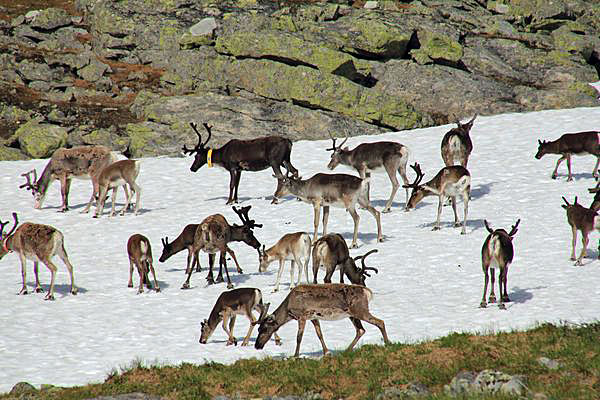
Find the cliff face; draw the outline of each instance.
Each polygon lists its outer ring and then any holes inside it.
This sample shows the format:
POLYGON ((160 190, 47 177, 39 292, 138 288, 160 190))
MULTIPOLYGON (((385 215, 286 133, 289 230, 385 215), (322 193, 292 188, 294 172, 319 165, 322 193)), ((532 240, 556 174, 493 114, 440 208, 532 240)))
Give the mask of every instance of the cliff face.
POLYGON ((597 105, 593 89, 586 84, 598 80, 600 69, 600 2, 576 0, 358 1, 165 0, 80 0, 58 2, 62 7, 20 13, 14 8, 0 8, 0 99, 0 133, 5 145, 0 147, 0 159, 47 156, 57 145, 105 144, 134 157, 165 154, 177 155, 183 143, 193 144, 197 138, 187 123, 207 121, 213 125, 213 146, 233 138, 279 134, 295 140, 370 133, 428 126, 452 121, 472 115, 597 105))

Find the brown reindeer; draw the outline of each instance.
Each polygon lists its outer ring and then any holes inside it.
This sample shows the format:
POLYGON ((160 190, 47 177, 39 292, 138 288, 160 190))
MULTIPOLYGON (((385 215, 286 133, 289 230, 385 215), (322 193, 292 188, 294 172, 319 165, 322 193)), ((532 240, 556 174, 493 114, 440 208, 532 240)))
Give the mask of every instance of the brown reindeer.
POLYGON ((369 176, 364 179, 349 174, 328 174, 318 173, 306 180, 287 176, 279 180, 278 186, 275 196, 279 198, 289 194, 296 196, 303 201, 313 205, 314 213, 314 228, 313 243, 317 238, 321 207, 323 207, 323 234, 327 234, 327 225, 330 206, 345 208, 353 218, 354 224, 353 240, 351 247, 357 247, 358 229, 360 218, 356 210, 357 203, 367 209, 375 218, 377 225, 377 242, 383 242, 383 236, 381 230, 380 212, 373 208, 368 199, 368 192, 369 176))
POLYGON ((196 272, 200 272, 199 255, 199 250, 194 251, 193 246, 195 233, 199 224, 188 224, 174 241, 169 243, 168 237, 161 239, 163 247, 162 253, 159 259, 159 262, 164 262, 173 255, 185 249, 188 250, 186 269, 186 274, 190 273, 190 268, 194 268, 196 265, 196 272))
POLYGON ((597 157, 596 164, 593 170, 593 176, 598 177, 598 167, 600 163, 600 147, 599 138, 600 132, 596 131, 586 131, 588 132, 570 133, 563 134, 559 139, 550 142, 538 140, 539 148, 534 158, 540 159, 546 154, 560 154, 561 156, 558 160, 555 168, 552 174, 552 179, 557 179, 557 171, 559 166, 563 160, 567 159, 568 177, 567 181, 572 181, 571 164, 571 158, 572 154, 581 155, 591 154, 597 157))
POLYGON ((468 163, 468 160, 473 148, 472 141, 470 137, 470 131, 477 114, 475 114, 471 120, 465 124, 461 124, 460 121, 456 121, 457 127, 452 129, 445 134, 442 140, 441 147, 441 152, 442 158, 446 166, 460 165, 466 168, 468 163))
POLYGON ((573 204, 569 204, 565 197, 562 198, 566 204, 560 205, 567 211, 567 220, 572 230, 572 245, 571 260, 576 261, 574 265, 579 266, 583 265, 582 259, 586 256, 587 248, 589 241, 588 237, 589 233, 600 228, 600 221, 597 221, 598 213, 594 210, 585 207, 577 203, 577 196, 573 204), (575 249, 578 229, 582 232, 582 243, 583 247, 579 257, 575 258, 575 249))
MULTIPOLYGON (((348 137, 338 146, 336 146, 336 139, 332 137, 333 142, 332 147, 326 150, 332 151, 331 159, 327 167, 332 170, 341 164, 352 167, 358 171, 359 175, 362 179, 366 178, 368 172, 382 168, 385 169, 392 184, 392 192, 382 211, 385 213, 390 211, 393 200, 400 185, 396 176, 397 171, 399 173, 405 184, 409 183, 406 173, 406 167, 410 153, 408 147, 396 142, 384 141, 360 144, 352 150, 343 147, 348 139, 348 137)), ((409 191, 406 188, 406 202, 408 202, 409 191)))
MULTIPOLYGON (((226 263, 226 253, 231 255, 237 267, 238 273, 242 272, 234 252, 228 247, 228 243, 235 241, 241 241, 254 248, 258 251, 261 245, 254 235, 253 228, 261 228, 263 224, 256 224, 254 220, 249 220, 248 213, 252 206, 247 206, 240 209, 233 207, 234 212, 239 216, 244 225, 230 225, 222 214, 216 214, 206 217, 197 227, 194 237, 193 252, 201 250, 209 255, 209 274, 207 278, 208 284, 212 284, 223 281, 222 272, 224 268, 227 276, 228 288, 233 288, 229 275, 226 263), (220 263, 219 273, 216 282, 213 277, 213 268, 216 252, 220 253, 219 263, 220 263)), ((192 271, 190 267, 187 278, 181 289, 188 289, 192 271)))
MULTIPOLYGON (((133 214, 138 215, 141 205, 140 201, 141 187, 135 181, 139 173, 140 165, 140 160, 120 160, 104 168, 98 177, 97 182, 97 188, 98 198, 96 210, 93 217, 97 218, 101 216, 105 205, 107 191, 112 189, 112 204, 110 216, 114 216, 115 212, 116 196, 118 187, 123 186, 125 190, 126 198, 126 203, 120 213, 120 215, 124 215, 130 204, 132 195, 130 196, 125 185, 129 185, 131 192, 136 194, 135 210, 133 214)), ((88 209, 94 197, 93 193, 88 204, 88 209)))
POLYGON ((258 321, 259 325, 259 333, 255 343, 255 349, 262 349, 273 334, 282 326, 293 319, 298 321, 297 343, 294 356, 298 358, 306 321, 310 320, 314 327, 323 349, 323 353, 327 355, 329 351, 324 341, 319 320, 337 320, 348 317, 356 329, 356 336, 347 349, 352 350, 365 331, 360 321, 365 321, 378 327, 386 344, 390 343, 383 321, 373 316, 369 310, 369 303, 373 296, 371 290, 363 286, 328 283, 316 285, 300 285, 291 290, 288 295, 281 304, 273 313, 258 321))
POLYGON ((489 233, 482 247, 482 267, 485 275, 483 297, 479 307, 484 308, 487 306, 486 299, 486 295, 488 284, 488 271, 491 267, 491 289, 489 299, 489 303, 496 303, 496 297, 494 293, 495 277, 495 269, 499 268, 499 294, 500 298, 499 309, 506 309, 504 302, 510 302, 507 291, 507 275, 509 266, 513 259, 514 251, 512 240, 517 231, 520 220, 519 218, 508 234, 503 228, 492 230, 485 219, 484 224, 489 233))
POLYGON ((267 250, 263 244, 262 249, 259 253, 259 272, 264 272, 268 269, 269 264, 277 260, 279 263, 279 267, 273 292, 279 291, 279 285, 285 262, 287 260, 291 261, 290 276, 290 290, 297 284, 300 285, 303 266, 307 283, 309 283, 308 268, 308 264, 310 259, 311 243, 310 235, 305 232, 296 232, 282 236, 277 243, 267 250), (296 263, 299 270, 296 284, 294 284, 294 276, 296 263))
POLYGON ((34 260, 34 272, 36 281, 35 292, 43 292, 38 277, 38 263, 41 261, 51 271, 51 279, 50 288, 47 295, 45 296, 45 300, 54 300, 54 285, 57 268, 52 259, 55 255, 59 256, 68 269, 71 281, 71 294, 76 295, 78 290, 74 283, 73 272, 73 267, 68 258, 67 252, 64 247, 64 236, 60 231, 53 227, 45 225, 26 222, 17 228, 18 222, 17 214, 13 212, 14 225, 8 233, 3 233, 5 227, 10 221, 0 222, 0 241, 2 245, 0 252, 0 259, 9 253, 15 251, 21 260, 22 286, 19 294, 22 295, 28 294, 26 283, 26 259, 34 260))
MULTIPOLYGON (((220 322, 222 321, 222 326, 228 337, 227 345, 237 345, 237 341, 233 334, 236 315, 245 315, 250 321, 249 329, 241 345, 244 346, 248 345, 249 340, 257 320, 251 311, 256 310, 259 312, 259 320, 263 319, 266 315, 270 304, 263 304, 261 290, 254 288, 237 288, 220 294, 208 318, 201 323, 201 334, 199 342, 205 345, 220 322)), ((275 335, 276 344, 281 344, 280 338, 275 335)))
POLYGON ((51 183, 55 180, 59 180, 61 185, 61 190, 62 202, 61 211, 64 212, 68 210, 68 197, 72 178, 91 179, 93 184, 96 176, 100 173, 102 169, 117 160, 116 154, 112 152, 108 147, 96 145, 97 146, 81 146, 68 149, 64 148, 56 149, 38 180, 36 170, 21 175, 26 177, 27 182, 19 187, 32 191, 35 200, 34 208, 39 209, 41 208, 51 183))
POLYGON ((417 175, 414 182, 405 186, 413 189, 407 207, 409 209, 413 209, 424 197, 438 195, 438 210, 436 222, 432 230, 440 230, 440 218, 444 200, 446 197, 450 197, 455 218, 454 226, 459 227, 460 225, 456 208, 456 197, 461 195, 464 205, 464 216, 461 233, 466 234, 466 222, 467 218, 471 179, 469 171, 465 168, 461 166, 451 166, 442 168, 434 178, 424 184, 420 184, 424 175, 421 171, 419 164, 417 163, 411 166, 417 175))
POLYGON ((348 247, 343 237, 339 234, 329 234, 322 237, 315 242, 312 249, 313 271, 313 283, 316 284, 318 272, 320 268, 324 268, 326 272, 324 283, 331 283, 331 277, 337 268, 340 273, 340 283, 344 283, 344 275, 346 275, 351 282, 357 285, 366 286, 365 281, 366 277, 370 277, 368 270, 379 272, 376 268, 366 266, 364 261, 369 255, 378 251, 374 249, 361 256, 354 257, 350 257, 348 247), (359 259, 362 263, 362 269, 355 265, 359 259))
POLYGON ((134 266, 135 265, 139 275, 140 281, 138 290, 138 294, 143 293, 143 286, 145 283, 148 289, 152 289, 152 287, 148 275, 148 271, 152 272, 156 292, 160 292, 160 288, 156 279, 155 271, 153 266, 151 246, 148 238, 140 234, 133 234, 128 240, 127 245, 127 249, 130 265, 129 278, 128 287, 133 287, 133 282, 132 278, 134 266))
MULTIPOLYGON (((206 164, 209 168, 214 165, 222 167, 230 173, 230 185, 229 196, 226 204, 238 203, 238 187, 242 171, 260 171, 271 167, 277 178, 283 177, 280 167, 283 166, 296 177, 299 173, 293 166, 290 161, 292 142, 288 139, 277 136, 269 136, 248 140, 232 139, 224 145, 215 149, 206 147, 211 137, 212 126, 206 123, 202 123, 208 134, 206 141, 202 142, 202 137, 194 123, 189 123, 198 136, 199 140, 197 145, 192 150, 183 145, 183 152, 188 155, 195 154, 195 159, 190 169, 193 173, 206 164)), ((278 202, 276 196, 272 203, 278 202)))

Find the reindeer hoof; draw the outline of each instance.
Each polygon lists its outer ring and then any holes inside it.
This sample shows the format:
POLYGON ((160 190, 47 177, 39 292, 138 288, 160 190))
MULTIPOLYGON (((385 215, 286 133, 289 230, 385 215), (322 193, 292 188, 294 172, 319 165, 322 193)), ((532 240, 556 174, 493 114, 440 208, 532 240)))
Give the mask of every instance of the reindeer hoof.
POLYGON ((45 300, 54 301, 55 299, 53 294, 49 294, 43 299, 45 300))
POLYGON ((351 243, 353 244, 349 247, 353 249, 359 248, 357 247, 359 246, 355 243, 351 243))
POLYGON ((557 175, 553 174, 552 176, 551 174, 551 179, 557 179, 557 175))
MULTIPOLYGON (((273 288, 272 293, 275 293, 279 291, 279 289, 274 289, 273 288)), ((291 287, 290 288, 291 290, 291 287)))
POLYGON ((215 281, 216 283, 220 283, 225 281, 224 280, 222 276, 218 276, 216 280, 215 281))
POLYGON ((496 297, 494 296, 492 297, 491 295, 488 300, 489 303, 496 303, 496 297))
POLYGON ((504 303, 509 302, 511 302, 510 298, 507 296, 503 296, 502 298, 502 302, 504 303))
POLYGON ((237 273, 239 274, 243 274, 243 270, 241 268, 237 268, 237 273))
POLYGON ((234 285, 230 283, 228 283, 227 286, 228 289, 233 289, 234 287, 234 285))
POLYGON ((248 346, 248 342, 244 341, 245 342, 242 342, 241 346, 248 346))
POLYGON ((278 204, 279 202, 277 198, 273 198, 270 204, 278 204))
POLYGON ((281 346, 282 345, 282 341, 279 339, 275 339, 275 343, 277 346, 281 346))
POLYGON ((577 260, 574 265, 577 266, 583 266, 583 262, 581 260, 577 260))
POLYGON ((162 291, 161 290, 159 287, 158 287, 155 289, 157 293, 162 291))
POLYGON ((464 231, 463 229, 461 232, 461 235, 465 235, 466 233, 465 229, 464 231))
POLYGON ((44 291, 44 289, 40 287, 36 287, 38 288, 35 288, 35 292, 38 293, 43 293, 44 291))
POLYGON ((191 288, 190 287, 189 283, 184 283, 181 288, 182 290, 187 289, 191 288))
POLYGON ((78 293, 78 289, 76 288, 74 289, 72 289, 70 293, 73 295, 77 295, 78 293))
POLYGON ((501 303, 498 305, 499 309, 504 310, 506 310, 506 306, 502 303, 501 303))
POLYGON ((28 290, 27 289, 23 289, 17 294, 20 295, 26 295, 28 294, 28 290))
POLYGON ((432 229, 432 231, 435 231, 440 230, 440 227, 438 226, 434 226, 432 229))
POLYGON ((131 284, 130 282, 128 285, 129 288, 132 288, 133 286, 132 282, 131 284))
POLYGON ((480 308, 485 308, 487 307, 487 303, 484 301, 483 300, 480 304, 480 308))

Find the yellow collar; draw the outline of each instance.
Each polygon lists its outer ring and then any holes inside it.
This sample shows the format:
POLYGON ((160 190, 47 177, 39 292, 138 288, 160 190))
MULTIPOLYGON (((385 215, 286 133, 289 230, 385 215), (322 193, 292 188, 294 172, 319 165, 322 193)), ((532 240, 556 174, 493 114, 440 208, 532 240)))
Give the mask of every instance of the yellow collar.
POLYGON ((212 155, 213 149, 209 149, 207 155, 207 164, 210 169, 212 166, 212 155))

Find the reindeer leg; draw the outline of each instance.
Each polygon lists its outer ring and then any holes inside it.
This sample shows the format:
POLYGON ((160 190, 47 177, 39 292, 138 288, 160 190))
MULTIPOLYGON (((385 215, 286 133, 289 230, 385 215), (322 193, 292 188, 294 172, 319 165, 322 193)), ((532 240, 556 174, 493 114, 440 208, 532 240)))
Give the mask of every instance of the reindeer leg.
MULTIPOLYGON (((294 254, 294 260, 291 265, 291 266, 294 271, 297 266, 298 270, 298 277, 296 283, 296 285, 300 285, 301 281, 302 271, 303 264, 301 263, 300 258, 297 258, 294 254)), ((294 273, 292 271, 291 275, 292 281, 290 282, 293 282, 293 277, 294 273)))
POLYGON ((242 274, 243 272, 238 262, 234 252, 229 248, 227 246, 226 250, 227 252, 232 258, 233 259, 237 269, 237 273, 242 274))
MULTIPOLYGON (((284 178, 279 165, 277 163, 273 162, 271 164, 272 170, 273 168, 274 175, 278 181, 279 183, 279 180, 284 178)), ((275 197, 275 193, 277 193, 277 187, 271 203, 272 204, 278 204, 278 199, 279 198, 275 197)), ((288 171, 289 173, 289 168, 285 167, 288 171)))
POLYGON ((454 222, 454 227, 459 227, 460 225, 460 224, 457 212, 456 201, 456 197, 454 196, 450 196, 450 199, 452 207, 454 214, 455 221, 454 222))
POLYGON ((323 235, 324 237, 327 233, 327 228, 330 206, 323 206, 323 235))
MULTIPOLYGON (((396 194, 400 186, 396 174, 396 166, 392 164, 391 166, 389 162, 385 164, 385 169, 387 173, 392 184, 392 191, 389 198, 384 207, 382 211, 383 213, 387 213, 391 211, 391 207, 396 194)), ((405 182, 408 184, 408 181, 405 182)))
POLYGON ((323 350, 323 354, 326 355, 330 352, 329 351, 324 341, 324 340, 319 320, 318 319, 314 319, 310 321, 313 325, 316 333, 321 343, 323 350))
POLYGON ((138 272, 139 278, 139 285, 138 292, 136 293, 140 294, 144 292, 143 288, 146 275, 146 273, 144 263, 137 260, 134 260, 138 272))
POLYGON ((572 250, 570 259, 571 261, 575 261, 576 260, 575 251, 577 235, 577 230, 576 226, 573 225, 572 228, 572 250))
MULTIPOLYGON (((209 274, 206 279, 209 285, 214 284, 215 282, 213 276, 213 269, 215 258, 215 254, 209 254, 209 274)), ((191 271, 190 274, 191 276, 191 271)), ((189 281, 189 276, 188 279, 189 281)))
MULTIPOLYGON (((306 282, 308 285, 310 282, 308 265, 309 265, 310 256, 309 256, 305 258, 304 267, 306 282)), ((599 251, 599 258, 600 256, 600 249, 599 251)), ((600 240, 599 242, 599 248, 600 246, 600 240)))
POLYGON ((51 273, 51 279, 50 288, 48 293, 44 299, 45 300, 54 300, 54 284, 57 268, 50 260, 46 260, 44 263, 50 271, 51 273))
POLYGON ((247 334, 244 339, 241 345, 242 346, 247 346, 253 330, 254 328, 255 322, 256 320, 252 313, 252 309, 248 309, 247 304, 245 307, 246 315, 250 321, 250 325, 247 334))
POLYGON ((88 213, 94 200, 95 200, 96 196, 98 193, 98 183, 96 179, 92 177, 92 194, 90 199, 88 203, 85 208, 80 212, 83 213, 88 213))
POLYGON ((556 179, 557 177, 557 171, 559 167, 559 166, 562 162, 562 161, 566 159, 566 155, 563 154, 557 161, 555 168, 551 176, 552 179, 556 179))
POLYGON ((152 259, 150 258, 148 261, 149 268, 152 273, 154 281, 155 287, 156 292, 160 292, 160 288, 157 281, 156 277, 155 270, 152 263, 152 259))
POLYGON ((440 221, 443 204, 444 198, 443 194, 440 191, 438 206, 436 223, 432 229, 433 231, 440 230, 440 221))
POLYGON ((299 357, 300 344, 301 344, 302 339, 305 327, 306 319, 302 318, 298 318, 298 325, 297 340, 296 349, 294 355, 294 357, 299 357))
POLYGON ((225 270, 225 271, 227 278, 227 288, 229 289, 233 289, 234 285, 231 282, 227 267, 226 259, 226 255, 222 252, 220 262, 225 270))
POLYGON ((201 266, 199 262, 199 250, 198 250, 196 251, 195 251, 192 265, 192 269, 195 262, 196 265, 196 272, 200 272, 201 270, 201 266))
POLYGON ((463 194, 464 214, 463 222, 463 226, 461 232, 461 234, 466 234, 466 225, 468 213, 468 207, 470 192, 470 187, 468 187, 467 191, 463 194))
POLYGON ((354 224, 354 228, 352 244, 351 244, 350 248, 355 248, 359 247, 357 245, 358 229, 360 218, 355 208, 353 207, 347 209, 351 216, 353 220, 354 224))
POLYGON ((134 215, 138 215, 139 212, 141 207, 141 193, 142 189, 135 181, 131 181, 129 185, 130 185, 130 189, 135 192, 136 196, 136 200, 135 207, 134 215))
POLYGON ((277 275, 275 284, 275 288, 273 289, 273 293, 279 291, 279 289, 280 279, 284 268, 284 264, 285 260, 284 259, 280 259, 279 262, 279 267, 277 275))
POLYGON ((228 336, 228 340, 226 345, 228 346, 233 344, 237 346, 237 342, 234 336, 233 337, 232 329, 235 322, 235 314, 232 313, 226 310, 223 313, 223 319, 222 326, 224 330, 227 334, 228 336), (230 318, 232 322, 229 323, 229 329, 227 326, 230 318))
POLYGON ((600 164, 600 156, 597 156, 597 159, 596 164, 593 171, 593 174, 592 174, 594 178, 598 179, 598 168, 600 164))
POLYGON ((66 174, 63 174, 60 178, 61 189, 62 205, 60 212, 64 212, 68 211, 68 197, 70 186, 71 180, 67 178, 66 174))
POLYGON ((229 194, 229 195, 228 199, 226 203, 228 205, 235 203, 234 198, 234 191, 236 184, 236 174, 234 169, 229 170, 230 175, 229 194))
POLYGON ((19 256, 21 263, 22 284, 22 288, 18 294, 20 295, 24 295, 28 294, 28 292, 26 284, 26 260, 25 255, 19 252, 19 256))
MULTIPOLYGON (((367 173, 366 168, 362 168, 357 170, 361 179, 366 179, 366 175, 367 173)), ((370 182, 367 182, 365 195, 366 193, 366 198, 369 204, 370 204, 370 182)), ((367 207, 365 207, 361 204, 359 204, 359 208, 361 209, 365 209, 367 207)))
POLYGON ((589 232, 583 231, 582 232, 582 243, 583 247, 579 257, 574 265, 578 266, 582 266, 583 264, 583 259, 586 255, 587 251, 587 246, 589 242, 589 240, 588 236, 589 232))
POLYGON ((109 217, 113 217, 115 214, 116 198, 118 186, 116 186, 112 188, 111 203, 112 201, 111 207, 111 211, 109 215, 109 217))
POLYGON ((508 265, 507 265, 502 269, 501 273, 502 281, 501 279, 503 290, 504 290, 503 294, 501 293, 503 302, 509 302, 511 301, 508 295, 507 290, 507 281, 508 265))
POLYGON ((487 304, 486 300, 486 296, 489 279, 488 271, 489 269, 489 265, 485 265, 485 263, 483 264, 484 278, 484 287, 482 300, 480 304, 480 308, 486 308, 487 304))
POLYGON ((503 282, 504 268, 500 266, 499 271, 498 281, 499 295, 499 303, 498 305, 499 309, 504 310, 507 308, 504 304, 503 289, 503 282))
MULTIPOLYGON (((331 279, 335 271, 335 265, 331 266, 327 266, 326 270, 326 274, 324 278, 324 283, 331 283, 331 279)), ((315 284, 317 283, 316 279, 316 275, 317 275, 315 272, 315 278, 314 282, 315 284)))
POLYGON ((391 343, 388 337, 386 330, 384 321, 375 317, 365 308, 366 312, 365 311, 361 312, 356 317, 361 320, 371 324, 377 327, 380 331, 382 335, 385 344, 389 344, 391 343))
POLYGON ((347 351, 352 350, 360 338, 364 335, 365 331, 360 320, 356 318, 352 317, 350 317, 350 319, 354 326, 356 331, 356 334, 354 339, 351 343, 347 349, 347 351))
MULTIPOLYGON (((383 242, 382 230, 381 225, 381 219, 380 212, 378 211, 367 202, 364 206, 369 213, 375 218, 377 226, 378 233, 377 234, 377 241, 379 242, 383 242)), ((358 225, 356 222, 355 227, 355 235, 357 235, 358 225)), ((358 199, 359 204, 365 200, 360 197, 358 199)))
POLYGON ((321 206, 319 202, 315 201, 313 205, 314 211, 314 230, 313 243, 315 243, 317 239, 318 235, 318 230, 320 214, 320 210, 321 206))
POLYGON ((493 268, 492 267, 490 271, 491 277, 491 290, 488 302, 491 303, 495 303, 496 301, 496 297, 494 292, 495 280, 495 269, 493 268))
POLYGON ((108 190, 108 186, 104 186, 99 189, 99 196, 97 201, 95 215, 92 217, 96 218, 100 217, 102 215, 105 204, 106 196, 108 190))
POLYGON ((35 287, 34 291, 37 293, 40 293, 44 291, 40 284, 38 272, 38 264, 39 264, 36 260, 34 263, 34 267, 35 283, 35 287))
POLYGON ((68 257, 67 253, 64 247, 64 244, 61 243, 61 244, 58 248, 57 254, 61 259, 67 268, 68 271, 70 276, 71 284, 71 289, 70 293, 74 295, 78 294, 78 289, 74 283, 73 266, 70 261, 68 257))
MULTIPOLYGON (((399 165, 398 171, 405 185, 409 185, 409 181, 406 174, 406 163, 399 165)), ((409 188, 405 188, 406 199, 405 204, 405 210, 408 210, 407 205, 408 205, 409 197, 409 188)))
POLYGON ((130 257, 129 262, 130 263, 129 278, 128 285, 126 285, 130 288, 133 288, 133 282, 132 277, 133 275, 134 265, 133 261, 130 257))

